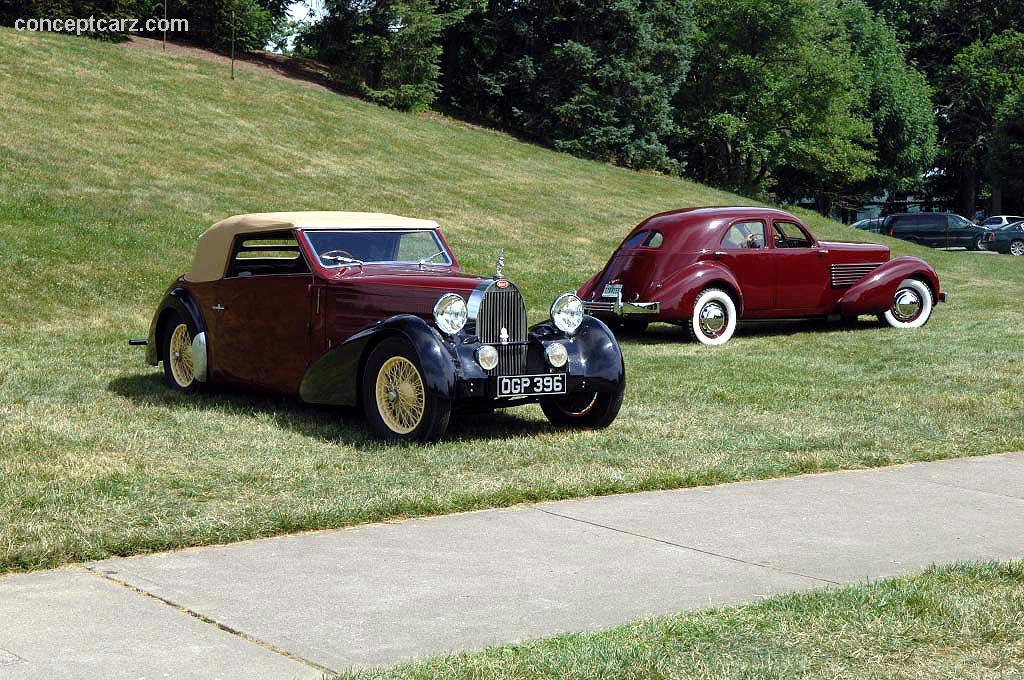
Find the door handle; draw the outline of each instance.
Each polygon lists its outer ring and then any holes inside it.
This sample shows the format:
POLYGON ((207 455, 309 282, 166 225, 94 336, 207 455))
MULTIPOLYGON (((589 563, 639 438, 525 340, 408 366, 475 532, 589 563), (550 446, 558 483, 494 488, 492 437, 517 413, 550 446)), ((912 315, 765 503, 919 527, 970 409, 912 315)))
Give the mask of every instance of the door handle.
POLYGON ((816 252, 818 252, 819 257, 823 257, 823 256, 828 254, 830 250, 826 249, 820 249, 816 252))
POLYGON ((712 254, 715 258, 716 259, 720 259, 726 256, 728 254, 724 251, 716 251, 712 254))
POLYGON ((220 304, 216 304, 211 308, 215 311, 220 312, 224 310, 224 306, 220 304))

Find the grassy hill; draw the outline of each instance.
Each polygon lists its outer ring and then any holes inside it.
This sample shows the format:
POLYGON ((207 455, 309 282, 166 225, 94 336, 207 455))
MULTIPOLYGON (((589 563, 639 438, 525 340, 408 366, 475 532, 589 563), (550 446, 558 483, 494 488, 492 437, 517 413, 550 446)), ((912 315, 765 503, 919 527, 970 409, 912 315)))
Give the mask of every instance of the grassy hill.
MULTIPOLYGON (((244 70, 231 82, 222 66, 81 39, 0 31, 0 518, 0 570, 35 568, 76 560, 395 517, 609 492, 678 486, 1024 448, 1021 306, 1024 263, 1007 257, 929 251, 885 239, 898 254, 918 254, 933 263, 953 297, 921 332, 895 332, 864 322, 857 329, 819 328, 805 323, 744 327, 730 344, 716 350, 688 343, 681 328, 657 327, 645 338, 624 338, 629 386, 622 415, 613 427, 597 434, 552 431, 535 406, 453 425, 449 439, 431 447, 387 447, 369 440, 360 416, 276 399, 221 392, 194 400, 171 394, 126 338, 143 334, 162 291, 189 263, 196 236, 212 222, 230 214, 266 210, 333 209, 383 211, 438 219, 468 271, 490 272, 499 247, 507 249, 507 274, 525 290, 532 317, 540 319, 557 291, 571 290, 597 270, 627 230, 649 213, 677 207, 750 202, 691 183, 578 160, 450 120, 404 114, 244 70)), ((819 237, 860 239, 863 233, 805 214, 819 237)))

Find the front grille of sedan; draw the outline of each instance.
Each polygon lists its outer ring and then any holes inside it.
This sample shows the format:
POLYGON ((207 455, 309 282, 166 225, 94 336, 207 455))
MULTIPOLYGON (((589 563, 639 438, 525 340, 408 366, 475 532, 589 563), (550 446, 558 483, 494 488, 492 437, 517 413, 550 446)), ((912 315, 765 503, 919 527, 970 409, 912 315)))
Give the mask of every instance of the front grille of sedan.
POLYGON ((844 288, 849 287, 858 282, 880 266, 883 263, 853 263, 849 264, 831 264, 831 285, 835 288, 844 288))
POLYGON ((528 332, 526 306, 521 294, 514 285, 510 284, 505 288, 499 288, 494 284, 487 290, 480 305, 477 317, 477 333, 482 343, 494 345, 499 355, 499 365, 494 369, 487 371, 488 375, 523 375, 526 370, 528 332), (502 343, 502 329, 506 330, 507 340, 502 343))

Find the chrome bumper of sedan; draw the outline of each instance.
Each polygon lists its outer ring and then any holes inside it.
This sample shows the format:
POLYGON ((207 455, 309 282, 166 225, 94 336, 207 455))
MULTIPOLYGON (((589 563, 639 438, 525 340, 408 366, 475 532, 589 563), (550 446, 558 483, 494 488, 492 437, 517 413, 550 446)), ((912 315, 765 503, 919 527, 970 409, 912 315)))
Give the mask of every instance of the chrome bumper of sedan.
POLYGON ((647 315, 660 313, 660 302, 626 302, 622 301, 621 296, 607 302, 601 301, 583 302, 585 312, 589 314, 613 314, 617 316, 632 315, 647 315))

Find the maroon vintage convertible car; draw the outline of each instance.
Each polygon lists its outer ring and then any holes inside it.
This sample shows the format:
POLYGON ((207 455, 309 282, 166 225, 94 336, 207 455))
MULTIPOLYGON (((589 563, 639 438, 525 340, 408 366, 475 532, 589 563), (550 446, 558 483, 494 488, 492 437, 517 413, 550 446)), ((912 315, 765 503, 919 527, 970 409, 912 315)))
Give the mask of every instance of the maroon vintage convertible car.
POLYGON ((311 404, 362 405, 372 429, 387 439, 429 441, 444 435, 454 406, 476 412, 538 401, 551 423, 596 429, 611 424, 620 409, 625 381, 623 359, 613 334, 603 322, 584 314, 580 300, 570 292, 557 296, 550 310, 550 320, 528 328, 525 303, 517 287, 503 276, 503 256, 493 278, 464 275, 435 222, 374 213, 303 212, 241 215, 219 222, 201 235, 190 271, 173 282, 155 313, 147 340, 133 340, 131 344, 147 345, 147 361, 154 366, 162 361, 168 385, 190 393, 207 384, 224 384, 296 396, 311 404))
POLYGON ((779 210, 753 207, 718 207, 679 210, 653 215, 631 231, 604 268, 577 291, 586 311, 621 327, 641 331, 653 320, 686 325, 695 339, 708 345, 720 345, 731 339, 738 319, 803 318, 813 317, 854 318, 860 315, 876 315, 895 328, 918 328, 928 321, 935 303, 946 300, 935 271, 924 261, 913 257, 890 258, 890 249, 879 244, 818 242, 796 216, 779 210))

